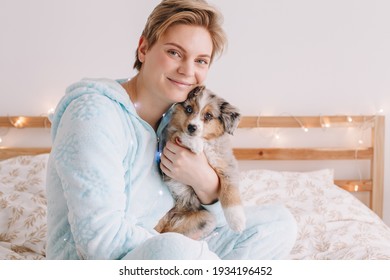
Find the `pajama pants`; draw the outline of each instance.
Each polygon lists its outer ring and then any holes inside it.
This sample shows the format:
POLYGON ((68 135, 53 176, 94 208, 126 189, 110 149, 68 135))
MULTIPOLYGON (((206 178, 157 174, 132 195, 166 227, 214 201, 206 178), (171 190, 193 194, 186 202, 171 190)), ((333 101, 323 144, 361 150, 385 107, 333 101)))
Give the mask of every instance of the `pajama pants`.
POLYGON ((297 231, 296 221, 292 215, 284 206, 274 205, 267 205, 265 206, 252 206, 245 209, 247 219, 246 228, 243 233, 236 233, 231 230, 228 225, 218 227, 207 237, 201 241, 196 241, 177 233, 166 233, 155 236, 149 239, 127 254, 124 259, 143 260, 196 260, 219 259, 245 259, 260 260, 285 259, 288 255, 294 245, 296 239, 297 231))

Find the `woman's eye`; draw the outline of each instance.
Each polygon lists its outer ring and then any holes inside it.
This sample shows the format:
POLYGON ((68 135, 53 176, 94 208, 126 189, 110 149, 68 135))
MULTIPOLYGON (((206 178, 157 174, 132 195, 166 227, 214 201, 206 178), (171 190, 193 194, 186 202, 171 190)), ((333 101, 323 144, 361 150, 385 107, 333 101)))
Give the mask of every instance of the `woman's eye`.
POLYGON ((198 61, 197 59, 197 63, 204 65, 208 65, 208 61, 203 59, 199 59, 198 61))
POLYGON ((186 113, 191 114, 193 112, 193 108, 189 105, 185 107, 185 109, 186 113))
POLYGON ((179 52, 178 52, 174 50, 169 50, 168 52, 170 55, 180 57, 180 56, 179 52))
POLYGON ((209 121, 213 119, 213 118, 212 114, 208 113, 206 113, 205 116, 205 120, 209 121))

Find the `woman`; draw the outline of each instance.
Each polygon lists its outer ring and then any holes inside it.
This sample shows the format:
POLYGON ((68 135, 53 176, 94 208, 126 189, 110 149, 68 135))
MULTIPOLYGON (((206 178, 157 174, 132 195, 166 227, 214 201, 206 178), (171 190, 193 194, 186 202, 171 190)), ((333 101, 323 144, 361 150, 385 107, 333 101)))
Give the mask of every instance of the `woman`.
POLYGON ((153 228, 173 205, 173 199, 161 179, 155 159, 156 148, 162 130, 169 120, 168 110, 174 103, 184 101, 191 90, 205 81, 210 65, 217 54, 222 53, 225 43, 219 12, 202 0, 164 0, 156 7, 149 17, 139 42, 134 66, 139 73, 129 80, 85 79, 70 86, 60 102, 52 119, 52 133, 53 145, 48 167, 47 187, 48 199, 48 229, 47 258, 52 259, 269 259, 286 257, 294 243, 296 231, 295 223, 290 213, 284 208, 273 206, 247 210, 247 229, 241 234, 232 233, 226 223, 218 200, 219 179, 203 154, 196 155, 175 143, 168 142, 162 154, 160 168, 167 175, 193 187, 204 207, 214 214, 218 221, 216 230, 204 240, 193 240, 176 233, 159 234, 153 228))

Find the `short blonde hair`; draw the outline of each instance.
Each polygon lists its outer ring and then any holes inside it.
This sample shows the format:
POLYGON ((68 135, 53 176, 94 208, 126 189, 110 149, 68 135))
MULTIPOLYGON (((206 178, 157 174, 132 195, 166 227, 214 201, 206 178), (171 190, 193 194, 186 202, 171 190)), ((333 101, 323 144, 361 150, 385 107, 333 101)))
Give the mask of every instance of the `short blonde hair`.
MULTIPOLYGON (((203 0, 163 0, 160 4, 156 6, 148 18, 144 29, 141 35, 148 41, 148 47, 151 48, 160 38, 169 27, 175 24, 181 24, 201 26, 207 29, 212 39, 213 48, 211 56, 211 62, 216 54, 221 54, 224 50, 227 43, 227 39, 224 31, 222 28, 223 17, 217 9, 213 7, 203 0)), ((137 48, 136 55, 136 60, 133 67, 139 71, 143 63, 139 60, 137 48)))

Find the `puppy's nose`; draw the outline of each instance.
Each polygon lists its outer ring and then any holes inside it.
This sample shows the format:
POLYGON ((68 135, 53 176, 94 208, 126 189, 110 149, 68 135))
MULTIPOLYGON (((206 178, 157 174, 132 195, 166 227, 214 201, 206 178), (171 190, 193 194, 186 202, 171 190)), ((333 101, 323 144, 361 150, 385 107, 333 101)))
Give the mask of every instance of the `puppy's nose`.
POLYGON ((189 124, 187 128, 190 134, 191 133, 192 134, 193 133, 197 130, 197 126, 192 124, 189 124))

